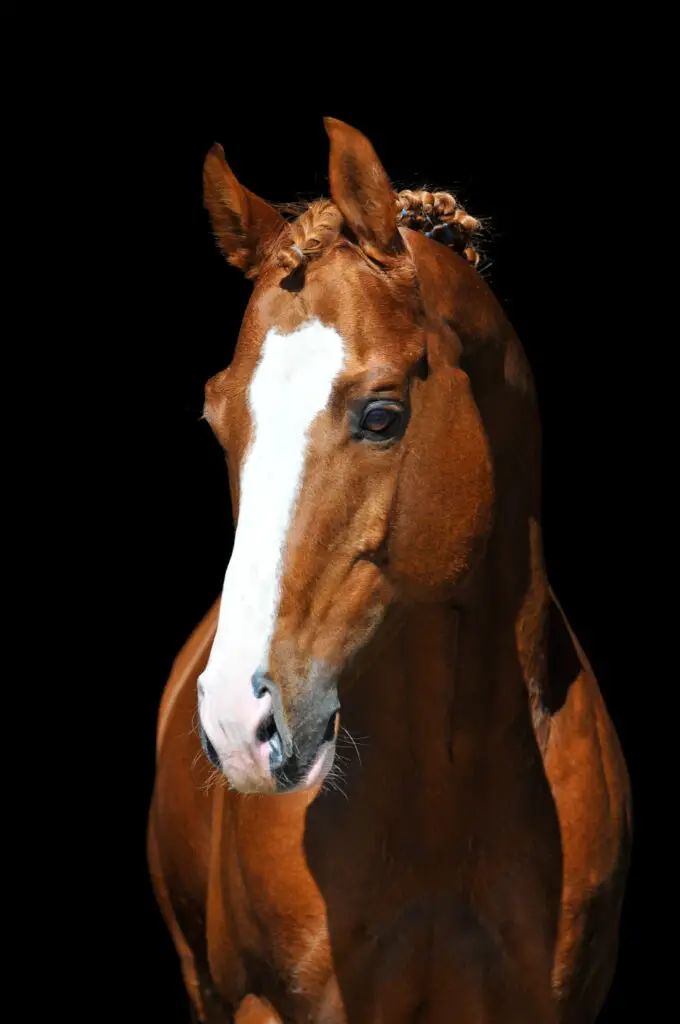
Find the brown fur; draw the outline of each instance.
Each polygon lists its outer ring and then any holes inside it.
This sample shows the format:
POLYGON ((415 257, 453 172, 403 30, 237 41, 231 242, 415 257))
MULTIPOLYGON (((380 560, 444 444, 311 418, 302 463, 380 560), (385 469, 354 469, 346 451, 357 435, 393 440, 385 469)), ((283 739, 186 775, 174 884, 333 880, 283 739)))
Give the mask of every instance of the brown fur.
MULTIPOLYGON (((593 1024, 613 974, 630 839, 630 795, 625 763, 593 673, 548 583, 541 538, 539 423, 532 378, 517 337, 484 281, 454 251, 400 225, 394 196, 369 141, 341 122, 330 122, 332 203, 316 204, 292 225, 242 189, 215 150, 206 164, 208 206, 224 253, 257 280, 232 364, 206 386, 206 416, 227 453, 234 514, 238 515, 238 471, 252 431, 245 397, 266 331, 274 324, 285 334, 314 315, 341 332, 350 353, 330 403, 312 426, 303 483, 288 539, 279 612, 268 664, 293 730, 301 728, 327 682, 313 670, 322 664, 340 693, 343 745, 335 785, 281 795, 244 795, 206 784, 209 772, 192 727, 196 682, 210 651, 218 611, 213 608, 174 666, 159 718, 157 775, 149 826, 149 858, 156 895, 178 951, 195 1018, 208 1024, 237 1020, 366 1024, 457 1021, 461 1024, 593 1024), (378 385, 409 404, 411 421, 402 441, 386 451, 347 442, 344 415, 346 402, 378 385), (288 263, 287 245, 309 250, 302 265, 288 263)), ((449 219, 456 208, 437 196, 422 203, 443 206, 449 219)))

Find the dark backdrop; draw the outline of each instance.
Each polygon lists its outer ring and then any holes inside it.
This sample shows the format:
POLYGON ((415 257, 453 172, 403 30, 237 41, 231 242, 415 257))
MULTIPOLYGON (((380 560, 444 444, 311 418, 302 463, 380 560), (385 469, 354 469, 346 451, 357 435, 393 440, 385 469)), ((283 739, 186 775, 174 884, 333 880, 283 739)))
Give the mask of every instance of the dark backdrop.
POLYGON ((111 922, 120 913, 122 942, 113 942, 111 966, 121 957, 120 988, 132 985, 148 1016, 165 1024, 186 1019, 177 962, 148 887, 144 854, 146 812, 153 782, 155 711, 172 659, 219 592, 232 541, 226 473, 217 444, 200 418, 204 382, 230 360, 250 286, 222 260, 213 243, 201 198, 201 167, 209 146, 219 140, 239 180, 266 199, 284 200, 327 194, 328 146, 321 119, 324 113, 348 121, 368 134, 393 181, 402 186, 428 184, 457 191, 472 214, 491 218, 488 280, 517 329, 536 376, 544 429, 544 528, 550 579, 597 673, 629 762, 636 799, 637 842, 625 910, 619 966, 604 1022, 621 1021, 645 983, 641 921, 645 900, 640 880, 651 849, 643 801, 638 798, 645 757, 636 717, 637 654, 630 627, 631 559, 622 555, 636 516, 630 498, 631 473, 629 353, 636 345, 625 311, 631 299, 630 230, 621 212, 629 203, 629 181, 621 173, 629 148, 626 99, 607 66, 584 65, 578 54, 571 77, 554 84, 545 74, 521 87, 510 75, 489 90, 462 88, 434 102, 341 97, 316 106, 312 80, 298 103, 294 75, 282 76, 280 97, 270 82, 267 103, 251 88, 247 102, 230 100, 227 71, 220 86, 177 80, 171 71, 146 81, 113 118, 101 143, 123 196, 112 285, 99 322, 107 343, 100 355, 103 371, 115 383, 109 411, 115 440, 107 484, 110 543, 101 544, 98 571, 116 581, 115 610, 102 626, 104 637, 125 660, 125 688, 120 711, 116 822, 106 841, 118 866, 121 900, 113 899, 111 922))

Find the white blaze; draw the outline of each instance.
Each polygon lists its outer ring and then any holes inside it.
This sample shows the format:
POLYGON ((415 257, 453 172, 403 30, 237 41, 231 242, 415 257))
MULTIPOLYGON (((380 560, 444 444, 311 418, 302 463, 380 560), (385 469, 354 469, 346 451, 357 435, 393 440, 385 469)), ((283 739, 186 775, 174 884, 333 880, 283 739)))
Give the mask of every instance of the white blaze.
POLYGON ((344 359, 344 341, 337 331, 314 320, 285 336, 272 328, 266 335, 248 395, 252 437, 241 468, 239 514, 232 555, 226 573, 216 634, 208 664, 200 680, 206 693, 201 712, 202 722, 216 748, 233 748, 249 743, 266 707, 254 697, 251 680, 257 669, 265 669, 279 605, 281 573, 288 533, 303 474, 310 425, 326 406, 344 359), (219 724, 224 736, 215 731, 219 724))

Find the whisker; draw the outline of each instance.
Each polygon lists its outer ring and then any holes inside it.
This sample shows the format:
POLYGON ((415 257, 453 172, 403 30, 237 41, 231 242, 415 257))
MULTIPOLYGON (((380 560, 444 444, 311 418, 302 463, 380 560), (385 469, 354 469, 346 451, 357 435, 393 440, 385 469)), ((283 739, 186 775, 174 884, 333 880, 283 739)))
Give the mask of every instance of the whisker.
POLYGON ((192 723, 191 727, 190 734, 194 734, 198 735, 198 731, 199 717, 198 707, 196 707, 192 715, 192 723))
POLYGON ((363 763, 361 757, 358 746, 354 738, 346 727, 342 726, 341 730, 349 739, 353 745, 355 750, 361 767, 363 767, 363 763))
POLYGON ((209 774, 204 784, 200 788, 206 794, 217 785, 220 780, 224 783, 225 779, 222 773, 219 769, 213 769, 209 774))

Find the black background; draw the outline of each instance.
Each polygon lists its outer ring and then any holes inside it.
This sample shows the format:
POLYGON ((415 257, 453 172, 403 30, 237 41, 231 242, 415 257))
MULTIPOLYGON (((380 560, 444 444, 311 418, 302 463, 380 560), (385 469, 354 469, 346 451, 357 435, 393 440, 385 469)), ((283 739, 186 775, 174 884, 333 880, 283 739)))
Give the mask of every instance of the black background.
POLYGON ((87 187, 97 193, 100 167, 105 166, 97 214, 82 213, 91 233, 80 262, 107 260, 106 281, 91 267, 97 349, 90 354, 79 410, 87 413, 95 397, 102 439, 113 442, 102 459, 99 432, 90 425, 81 461, 83 476, 105 469, 102 482, 102 527, 82 534, 95 577, 108 583, 91 591, 97 650, 108 652, 114 688, 94 700, 109 722, 116 756, 111 796, 103 809, 100 852, 112 866, 104 882, 91 865, 87 869, 95 887, 97 942, 107 949, 99 990, 135 1003, 128 1020, 183 1021, 187 1018, 176 958, 148 886, 145 859, 146 816, 153 781, 155 716, 162 688, 177 651, 219 592, 232 541, 226 473, 220 451, 201 415, 204 381, 229 363, 251 286, 216 251, 201 200, 201 167, 207 149, 218 140, 240 181, 266 199, 281 201, 327 194, 328 145, 321 118, 325 113, 349 122, 369 135, 392 181, 401 187, 427 185, 453 190, 474 215, 491 218, 487 277, 525 346, 536 377, 544 431, 544 530, 550 579, 595 669, 626 754, 633 781, 636 839, 617 973, 602 1022, 624 1020, 647 983, 644 875, 653 861, 649 813, 640 794, 646 769, 645 739, 639 716, 640 661, 645 643, 638 615, 644 569, 628 550, 640 524, 634 496, 644 469, 639 389, 631 384, 631 363, 637 349, 635 273, 641 243, 630 223, 631 176, 642 193, 646 183, 631 166, 629 72, 583 42, 557 71, 547 53, 541 67, 510 62, 502 71, 460 71, 459 81, 404 89, 395 69, 389 82, 325 95, 323 55, 317 56, 312 74, 288 66, 268 77, 259 71, 239 90, 239 74, 226 59, 224 74, 204 79, 200 60, 192 65, 181 49, 131 78, 122 59, 105 105, 83 118, 82 138, 88 155, 87 187))

